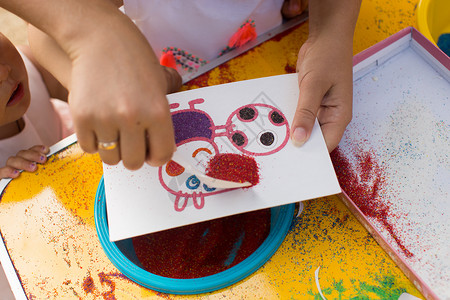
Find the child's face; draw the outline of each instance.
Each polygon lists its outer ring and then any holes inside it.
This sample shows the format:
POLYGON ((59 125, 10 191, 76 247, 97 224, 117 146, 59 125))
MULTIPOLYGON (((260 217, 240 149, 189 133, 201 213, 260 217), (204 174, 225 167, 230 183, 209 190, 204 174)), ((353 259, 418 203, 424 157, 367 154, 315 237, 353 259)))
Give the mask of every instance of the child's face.
POLYGON ((30 96, 27 73, 22 59, 15 47, 4 35, 0 33, 0 126, 13 122, 21 118, 27 110, 30 103, 30 96))

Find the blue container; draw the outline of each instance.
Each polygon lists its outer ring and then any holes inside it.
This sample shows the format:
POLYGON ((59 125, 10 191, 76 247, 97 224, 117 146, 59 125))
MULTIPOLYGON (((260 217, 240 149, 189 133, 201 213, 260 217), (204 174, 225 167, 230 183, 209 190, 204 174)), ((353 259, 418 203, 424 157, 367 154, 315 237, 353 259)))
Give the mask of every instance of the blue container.
POLYGON ((153 274, 144 269, 136 256, 132 242, 132 238, 116 242, 110 242, 107 220, 104 182, 102 178, 97 189, 95 207, 95 222, 98 236, 101 244, 106 254, 113 264, 126 276, 130 279, 139 284, 150 289, 165 293, 176 294, 197 294, 214 291, 231 285, 247 277, 257 270, 272 256, 282 243, 289 229, 294 216, 295 208, 295 204, 290 204, 282 206, 271 208, 271 223, 270 231, 267 237, 257 250, 241 262, 226 270, 212 275, 198 278, 188 279, 177 279, 165 277, 153 274))

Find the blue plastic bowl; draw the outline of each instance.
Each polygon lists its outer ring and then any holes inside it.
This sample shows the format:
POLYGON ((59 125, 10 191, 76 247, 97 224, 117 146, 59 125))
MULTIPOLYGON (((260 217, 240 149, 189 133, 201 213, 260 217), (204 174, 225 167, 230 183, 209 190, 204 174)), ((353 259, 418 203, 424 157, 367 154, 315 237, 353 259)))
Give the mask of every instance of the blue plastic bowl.
POLYGON ((101 244, 106 254, 114 265, 126 276, 130 279, 139 284, 150 289, 165 293, 176 294, 197 294, 210 292, 227 287, 247 277, 257 270, 272 256, 282 243, 289 229, 294 216, 295 208, 295 204, 292 204, 271 208, 271 225, 269 234, 259 248, 244 260, 236 265, 224 271, 208 276, 191 279, 177 279, 165 277, 153 274, 143 269, 134 251, 132 239, 128 239, 112 243, 109 239, 109 233, 107 221, 104 182, 102 178, 97 189, 95 207, 95 222, 98 236, 101 244))

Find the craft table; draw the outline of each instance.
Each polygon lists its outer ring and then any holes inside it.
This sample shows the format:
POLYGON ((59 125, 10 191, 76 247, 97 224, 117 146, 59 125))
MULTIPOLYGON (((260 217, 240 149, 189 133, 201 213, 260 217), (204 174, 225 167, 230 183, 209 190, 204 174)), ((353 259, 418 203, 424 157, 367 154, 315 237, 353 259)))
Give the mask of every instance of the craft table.
MULTIPOLYGON (((25 295, 30 299, 64 299, 68 298, 93 299, 320 299, 319 288, 327 299, 397 299, 404 292, 423 298, 420 293, 346 207, 337 196, 305 201, 303 213, 293 221, 293 225, 281 247, 267 263, 251 276, 225 289, 208 294, 187 296, 166 295, 143 288, 122 275, 107 258, 98 240, 94 222, 94 206, 96 190, 102 175, 102 166, 99 156, 84 153, 75 143, 52 156, 34 173, 22 173, 19 179, 11 181, 3 193, 0 204, 0 227, 3 240, 2 263, 16 295, 25 295)), ((268 41, 244 54, 190 82, 184 89, 189 89, 228 82, 294 72, 299 46, 307 39, 308 25, 303 24, 268 41)), ((379 0, 368 0, 363 2, 355 36, 354 55, 408 26, 415 26, 415 10, 418 0, 383 1, 379 0)))

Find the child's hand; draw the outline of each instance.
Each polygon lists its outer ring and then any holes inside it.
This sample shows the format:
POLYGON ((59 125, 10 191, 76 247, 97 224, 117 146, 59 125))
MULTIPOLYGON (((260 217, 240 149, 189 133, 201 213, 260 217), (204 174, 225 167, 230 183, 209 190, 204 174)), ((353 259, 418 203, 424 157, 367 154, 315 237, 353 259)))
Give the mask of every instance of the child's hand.
POLYGON ((299 81, 300 93, 296 112, 294 117, 291 136, 295 144, 301 145, 309 139, 316 117, 321 127, 327 147, 330 152, 339 144, 344 132, 352 117, 352 44, 343 42, 327 36, 314 39, 309 38, 300 49, 297 66, 299 74, 299 81))
POLYGON ((352 117, 353 75, 352 71, 353 35, 362 0, 322 0, 318 1, 312 0, 308 3, 309 15, 309 37, 300 49, 297 64, 300 91, 298 103, 291 130, 291 138, 295 144, 301 145, 309 139, 316 117, 321 127, 327 147, 330 152, 339 144, 344 132, 352 117))
POLYGON ((20 174, 20 170, 30 172, 34 172, 37 168, 37 163, 41 164, 46 162, 47 158, 46 154, 49 152, 49 148, 45 146, 41 145, 36 145, 27 150, 22 150, 17 153, 16 156, 13 156, 8 159, 5 166, 0 169, 0 178, 17 178, 20 174))

